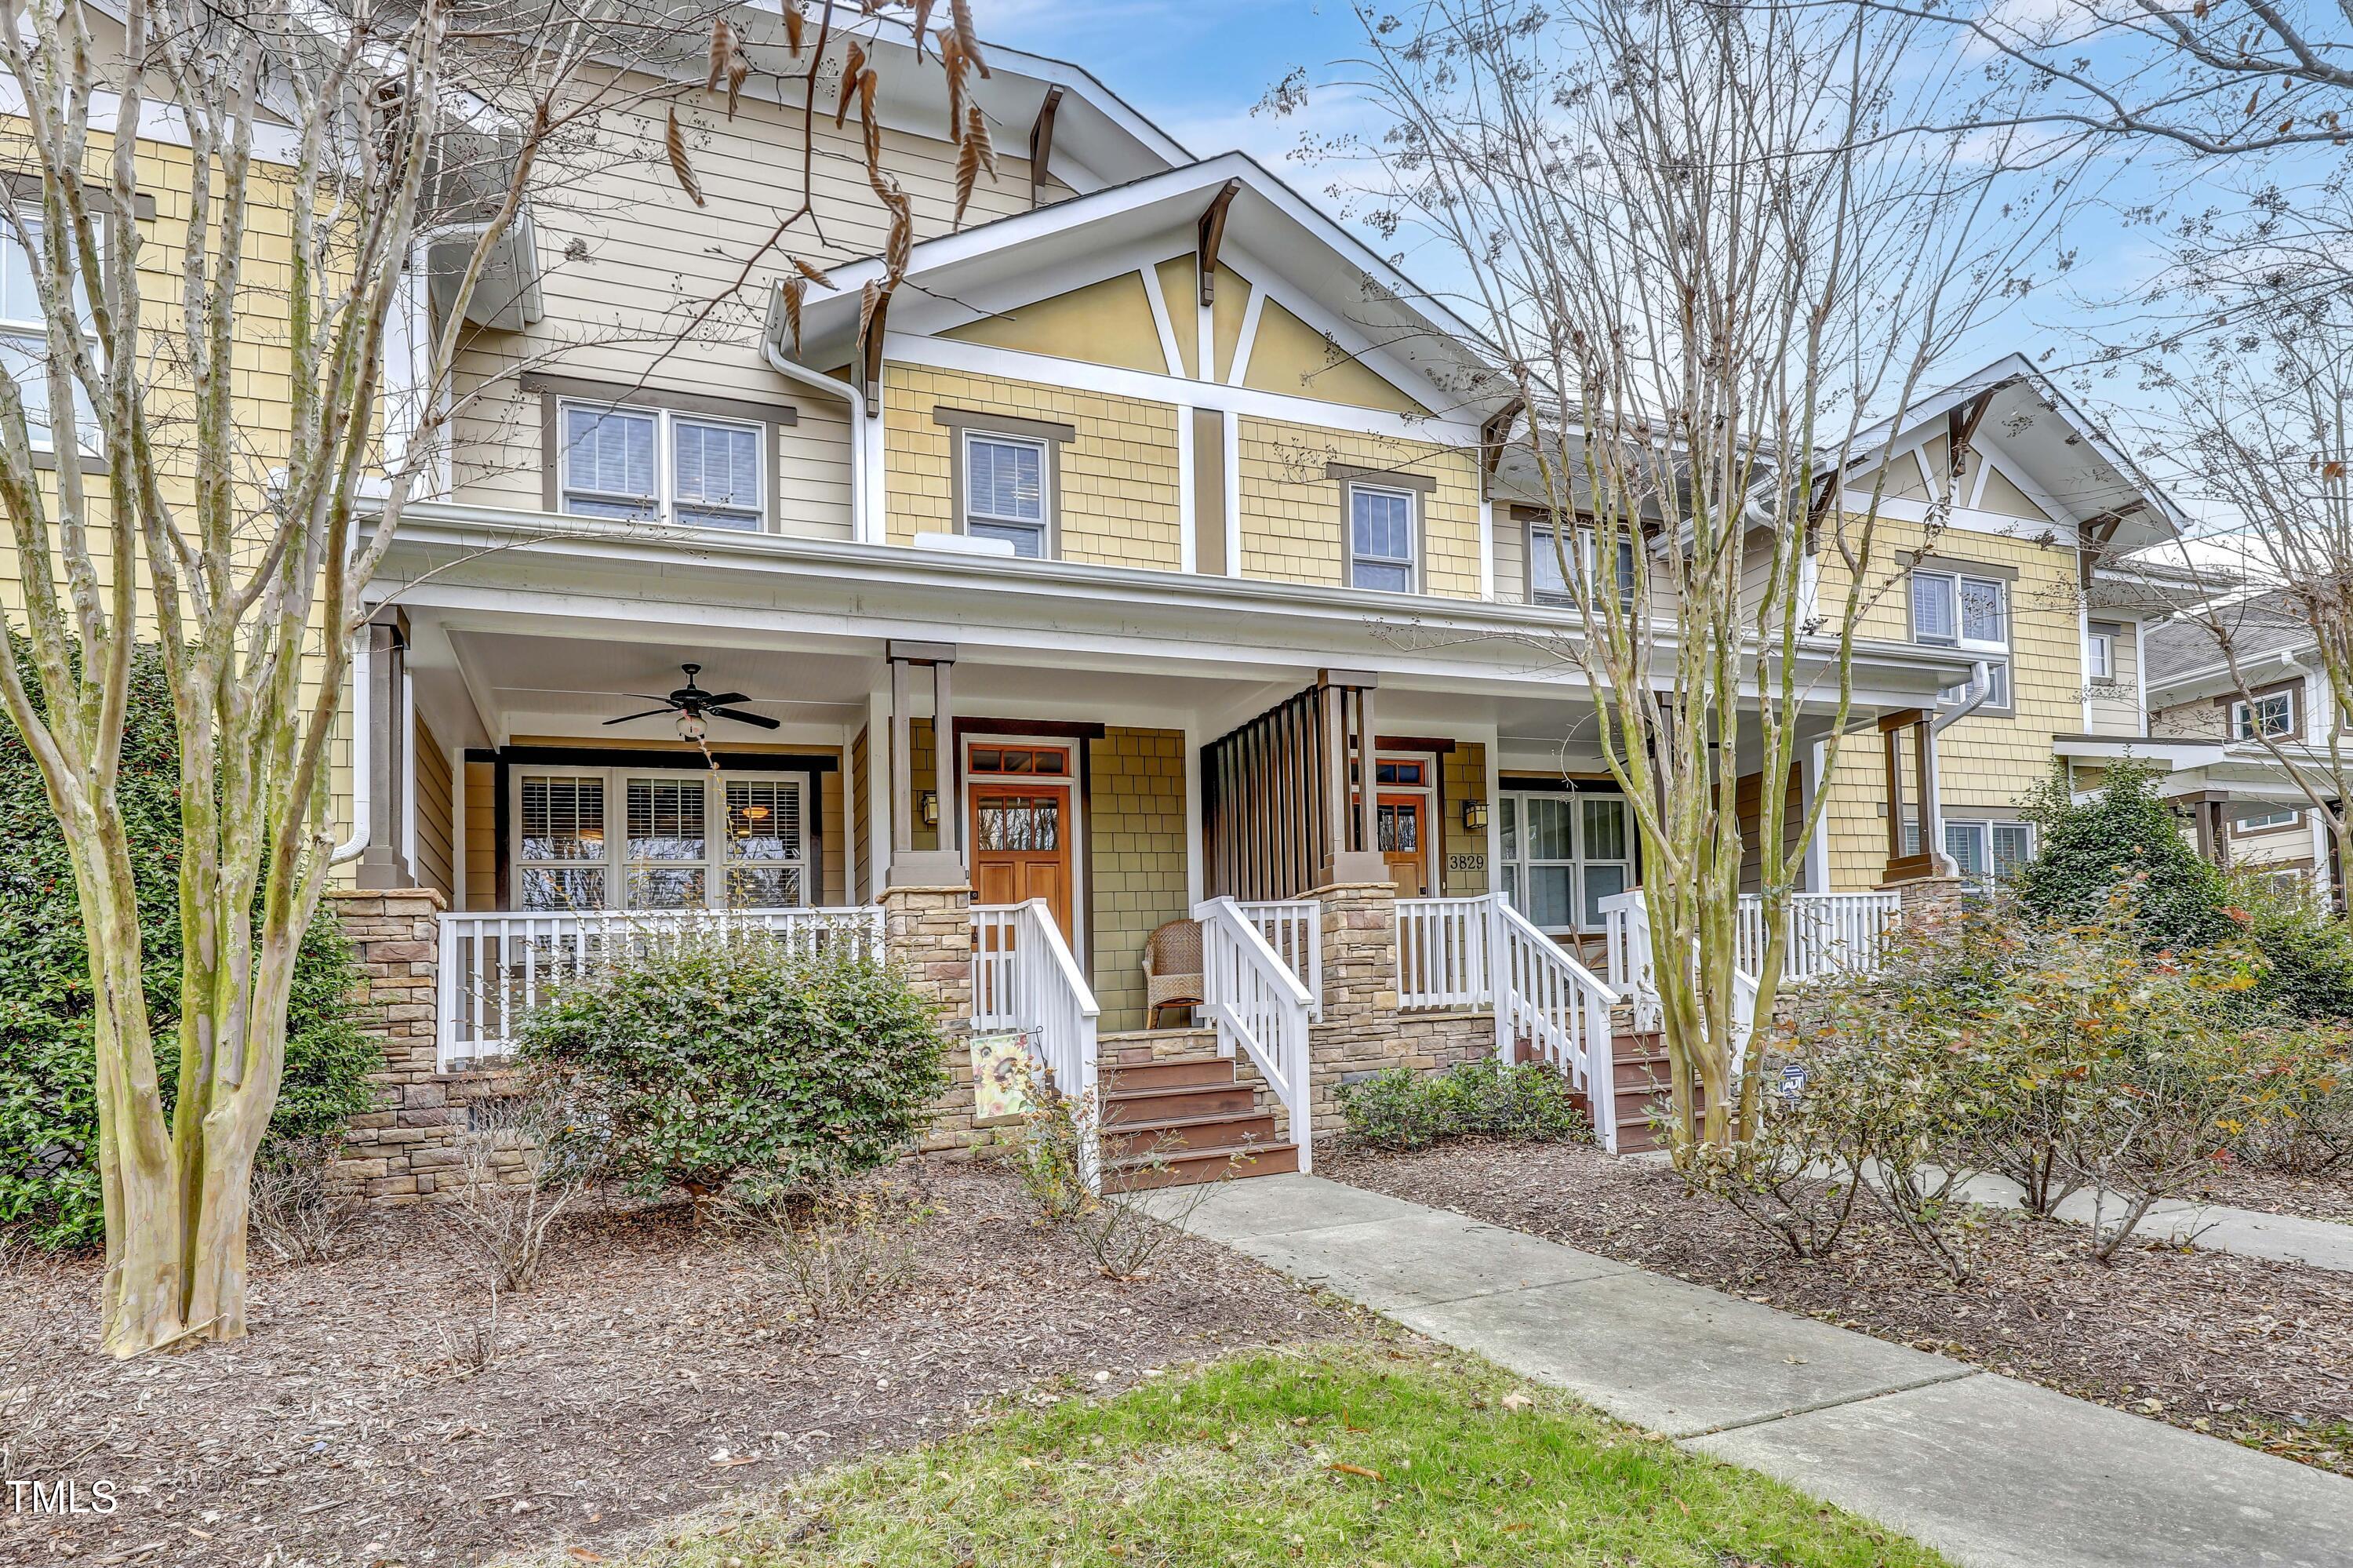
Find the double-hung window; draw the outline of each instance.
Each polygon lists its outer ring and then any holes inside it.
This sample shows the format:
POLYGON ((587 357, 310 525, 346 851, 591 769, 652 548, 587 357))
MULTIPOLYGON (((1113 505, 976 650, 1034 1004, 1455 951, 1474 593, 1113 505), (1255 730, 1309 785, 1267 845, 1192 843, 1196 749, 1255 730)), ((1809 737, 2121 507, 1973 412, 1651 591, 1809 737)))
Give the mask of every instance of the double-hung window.
POLYGON ((1009 543, 1016 556, 1044 559, 1049 554, 1051 498, 1049 493, 1051 466, 1044 440, 975 429, 963 430, 964 531, 972 537, 1009 543))
POLYGON ((1409 594, 1416 590, 1419 566, 1417 498, 1413 491, 1355 482, 1348 484, 1348 587, 1409 594))
POLYGON ((2293 693, 2281 691, 2233 702, 2232 708, 2232 735, 2234 741, 2284 737, 2293 734, 2295 726, 2293 693))
MULTIPOLYGON (((12 237, 0 237, 0 371, 16 383, 25 408, 28 436, 37 450, 50 450, 47 318, 36 283, 32 259, 25 246, 41 244, 42 224, 38 217, 19 214, 24 243, 12 237)), ((92 411, 80 387, 75 387, 74 397, 85 450, 94 450, 92 411)), ((87 338, 90 315, 77 281, 74 296, 87 338)))
MULTIPOLYGON (((2010 881, 2033 855, 2033 832, 2031 824, 2023 821, 1947 819, 1944 823, 1944 850, 1955 863, 1960 877, 1975 895, 1982 895, 2010 881)), ((1906 853, 1918 853, 1919 830, 1916 819, 1904 824, 1906 853)))
POLYGON ((2088 634, 2086 652, 2086 673, 2089 680, 2097 683, 2112 682, 2115 677, 2116 662, 2115 654, 2116 632, 2115 628, 2094 624, 2088 634))
POLYGON ((560 404, 560 510, 570 514, 673 523, 684 526, 758 531, 767 515, 762 425, 659 408, 566 401, 560 404))
MULTIPOLYGON (((1577 583, 1563 575, 1563 552, 1556 543, 1556 529, 1551 524, 1530 524, 1527 538, 1531 596, 1535 604, 1571 606, 1578 604, 1577 583)), ((1633 540, 1621 535, 1615 542, 1614 585, 1621 606, 1630 609, 1635 596, 1636 572, 1633 540)), ((1569 557, 1582 582, 1595 582, 1598 546, 1594 529, 1579 527, 1568 547, 1569 557)))
MULTIPOLYGON (((1910 575, 1913 641, 1924 644, 1953 648, 1963 652, 1988 655, 1990 689, 1984 706, 2007 711, 2012 704, 2008 654, 2010 649, 2009 584, 2000 577, 1938 569, 1921 569, 1910 575)), ((1964 687, 1947 692, 1947 698, 1957 699, 1964 687)))
POLYGON ((1547 792, 1504 793, 1499 801, 1503 891, 1527 918, 1550 934, 1567 934, 1601 929, 1600 902, 1633 885, 1633 831, 1625 800, 1614 795, 1547 792))

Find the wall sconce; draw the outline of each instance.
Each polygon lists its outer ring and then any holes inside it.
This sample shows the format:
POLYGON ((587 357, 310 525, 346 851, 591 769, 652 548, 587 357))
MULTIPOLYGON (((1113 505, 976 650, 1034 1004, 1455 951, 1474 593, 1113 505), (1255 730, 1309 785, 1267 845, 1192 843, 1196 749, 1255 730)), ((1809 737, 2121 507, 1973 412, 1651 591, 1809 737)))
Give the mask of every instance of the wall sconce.
POLYGON ((940 818, 938 796, 933 792, 925 792, 921 795, 919 807, 922 820, 926 826, 937 827, 940 818))
POLYGON ((1483 831, 1489 824, 1489 804, 1482 800, 1466 800, 1463 804, 1463 821, 1466 831, 1483 831))

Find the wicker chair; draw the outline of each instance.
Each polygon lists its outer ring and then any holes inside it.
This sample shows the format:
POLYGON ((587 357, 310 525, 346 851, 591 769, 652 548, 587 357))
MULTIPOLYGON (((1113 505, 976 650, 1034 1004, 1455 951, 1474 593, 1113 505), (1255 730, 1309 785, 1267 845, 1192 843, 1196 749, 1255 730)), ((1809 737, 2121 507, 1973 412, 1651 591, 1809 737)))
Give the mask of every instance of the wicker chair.
POLYGON ((1146 981, 1146 1027, 1156 1029, 1161 1010, 1170 1006, 1196 1007, 1205 1001, 1201 932, 1198 921, 1185 919, 1165 923, 1149 935, 1142 964, 1146 981))

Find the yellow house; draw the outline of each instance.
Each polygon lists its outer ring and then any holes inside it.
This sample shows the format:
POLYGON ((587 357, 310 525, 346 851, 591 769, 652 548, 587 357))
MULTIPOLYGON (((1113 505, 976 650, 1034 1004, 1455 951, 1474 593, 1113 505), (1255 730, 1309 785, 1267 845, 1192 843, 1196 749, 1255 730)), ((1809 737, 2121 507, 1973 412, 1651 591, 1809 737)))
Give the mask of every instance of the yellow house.
MULTIPOLYGON (((818 126, 817 219, 753 266, 758 301, 681 340, 675 323, 729 283, 799 193, 798 108, 748 90, 737 115, 686 113, 706 202, 688 201, 659 159, 627 162, 533 207, 512 286, 478 310, 459 393, 469 411, 442 491, 408 513, 376 589, 385 605, 359 683, 361 885, 439 895, 437 1016, 425 1075, 499 1052, 539 972, 621 927, 721 915, 786 931, 878 920, 975 1028, 1035 1031, 1066 1086, 1177 1054, 1170 1096, 1225 1094, 1239 1062, 1257 1136, 1304 1164, 1335 1087, 1356 1072, 1528 1050, 1564 1065, 1610 1136, 1612 1016, 1641 902, 1634 825, 1592 742, 1593 692, 1544 645, 1567 629, 1548 533, 1482 453, 1510 397, 1459 322, 1300 195, 1239 153, 1198 159, 1076 67, 1003 48, 973 90, 1003 154, 956 226, 950 149, 932 119, 939 69, 881 23, 882 160, 913 199, 916 230, 903 281, 878 311, 880 217, 854 168, 855 131, 818 126)), ((1976 875, 2018 853, 2014 803, 2065 734, 2124 723, 2134 637, 2084 609, 2085 561, 2139 535, 2128 469, 2031 372, 2010 361, 1880 439, 1900 549, 1928 542, 1927 501, 1959 461, 1968 496, 1868 620, 1853 663, 1852 736, 1833 771, 1818 746, 1796 789, 1833 797, 1808 886, 1862 931, 1893 906, 1882 885, 1936 867, 1919 835, 1976 875), (1943 768, 1907 821, 1884 768, 1882 725, 1943 768), (1928 736, 1989 655, 2003 694, 1928 736)), ((1163 1126, 1198 1141, 1227 1112, 1187 1118, 1155 1099, 1163 1126)), ((773 18, 746 15, 746 48, 782 50, 773 18)), ((1821 693, 1805 721, 1826 740, 1834 704, 1821 693)), ((387 1192, 417 1192, 429 1177, 390 1170, 387 1192)))

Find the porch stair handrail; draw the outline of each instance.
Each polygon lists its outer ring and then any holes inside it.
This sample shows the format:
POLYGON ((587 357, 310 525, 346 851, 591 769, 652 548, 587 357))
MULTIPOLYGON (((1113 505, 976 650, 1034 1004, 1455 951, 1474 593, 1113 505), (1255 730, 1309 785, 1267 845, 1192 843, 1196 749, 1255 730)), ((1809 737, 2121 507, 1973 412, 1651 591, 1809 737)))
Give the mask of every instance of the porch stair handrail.
POLYGON ((1310 993, 1313 1017, 1322 1017, 1323 982, 1321 958, 1322 905, 1314 899, 1276 900, 1237 900, 1237 906, 1310 993))
POLYGON ((511 1055, 521 1022, 557 985, 587 970, 606 954, 629 945, 649 946, 681 941, 691 933, 760 933, 807 952, 828 941, 854 940, 876 951, 884 938, 883 913, 878 906, 779 906, 750 909, 520 911, 448 911, 438 915, 437 1070, 447 1072, 461 1060, 490 1060, 511 1055))
POLYGON ((1654 959, 1647 899, 1640 888, 1600 899, 1597 906, 1603 918, 1605 967, 1609 981, 1621 1001, 1632 1007, 1634 1031, 1643 1033, 1657 1029, 1661 1017, 1654 975, 1654 959))
POLYGON ((1504 894, 1497 893, 1486 898, 1493 928, 1488 945, 1494 957, 1493 987, 1498 1056, 1508 1061, 1519 1038, 1528 1038, 1541 1056, 1584 1093, 1601 1145, 1612 1154, 1618 1150, 1612 1012, 1619 993, 1517 910, 1504 894))
POLYGON ((975 932, 973 1024, 978 1031, 1014 1030, 1035 1034, 1039 1054, 1056 1088, 1072 1107, 1081 1135, 1080 1171, 1090 1191, 1100 1192, 1100 1128, 1103 1107, 1096 1091, 1100 1007, 1078 966, 1050 904, 1041 897, 1013 906, 971 906, 975 932))
POLYGON ((1246 909, 1231 897, 1218 897, 1198 904, 1192 913, 1202 927, 1204 1009, 1217 1033, 1220 1055, 1230 1058, 1240 1045, 1284 1109, 1300 1173, 1312 1171, 1312 1118, 1310 1071, 1310 1028, 1314 998, 1290 965, 1277 953, 1246 909))

